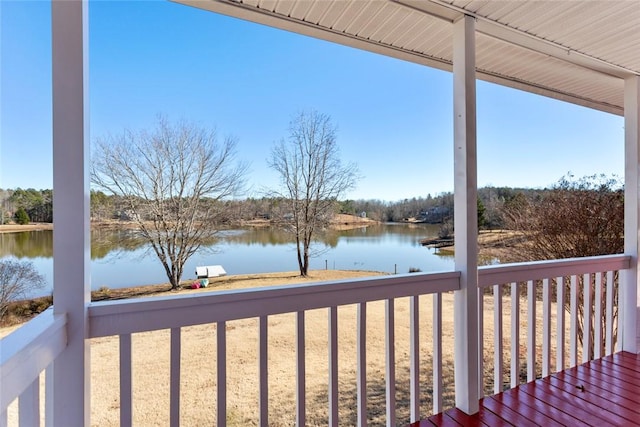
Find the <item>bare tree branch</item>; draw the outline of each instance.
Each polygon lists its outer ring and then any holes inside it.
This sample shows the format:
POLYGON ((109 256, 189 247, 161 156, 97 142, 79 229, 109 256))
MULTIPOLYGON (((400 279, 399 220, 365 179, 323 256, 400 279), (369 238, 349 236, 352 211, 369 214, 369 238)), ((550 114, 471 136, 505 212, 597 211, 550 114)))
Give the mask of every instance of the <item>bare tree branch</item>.
POLYGON ((44 276, 37 272, 32 262, 22 262, 9 259, 4 259, 0 261, 0 320, 6 315, 9 303, 26 297, 30 291, 44 287, 45 281, 44 276))
MULTIPOLYGON (((505 202, 504 211, 509 228, 522 231, 527 241, 511 250, 511 258, 504 261, 513 262, 593 256, 624 253, 624 192, 621 184, 616 179, 603 176, 589 176, 576 180, 570 175, 563 178, 552 188, 533 198, 527 198, 522 193, 505 202)), ((593 278, 586 281, 582 277, 579 284, 578 299, 579 322, 578 327, 578 341, 583 342, 584 314, 584 290, 586 286, 592 294, 596 291, 593 278)), ((597 319, 591 316, 591 341, 593 344, 595 322, 604 322, 604 319, 597 319)), ((617 298, 617 276, 614 282, 614 298, 617 298)), ((568 280, 565 280, 566 294, 569 295, 568 280)), ((592 312, 595 312, 595 299, 592 298, 592 312)), ((617 324, 617 308, 614 314, 614 323, 617 324)), ((569 302, 565 301, 565 308, 569 311, 569 302)))
POLYGON ((291 120, 289 130, 289 139, 280 141, 272 149, 269 166, 279 174, 281 179, 281 190, 275 193, 286 201, 290 211, 285 213, 291 216, 291 229, 295 236, 299 269, 302 276, 308 275, 310 251, 313 236, 326 225, 331 218, 337 201, 343 194, 354 187, 359 176, 356 164, 342 164, 336 139, 336 129, 327 115, 312 111, 299 113, 291 120))
POLYGON ((147 239, 163 266, 173 289, 178 287, 185 263, 200 247, 204 240, 210 239, 217 233, 222 218, 226 217, 224 200, 239 193, 243 189, 247 167, 235 160, 235 140, 227 138, 220 144, 215 131, 206 129, 184 121, 172 124, 160 116, 156 128, 151 131, 126 131, 121 135, 98 139, 93 157, 91 175, 92 183, 99 189, 122 197, 127 203, 130 215, 137 224, 141 235, 147 239))

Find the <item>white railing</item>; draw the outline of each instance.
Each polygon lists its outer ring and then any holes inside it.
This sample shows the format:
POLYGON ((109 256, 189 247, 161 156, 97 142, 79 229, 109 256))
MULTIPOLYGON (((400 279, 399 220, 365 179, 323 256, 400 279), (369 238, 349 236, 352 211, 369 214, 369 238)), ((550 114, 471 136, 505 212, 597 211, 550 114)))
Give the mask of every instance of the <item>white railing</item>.
MULTIPOLYGON (((484 347, 493 342, 493 365, 484 369, 481 362, 479 369, 481 376, 489 376, 493 370, 493 394, 521 384, 521 345, 523 322, 526 329, 526 382, 542 377, 612 353, 620 348, 620 340, 614 340, 622 334, 622 323, 618 321, 618 306, 619 271, 630 268, 631 257, 621 255, 606 256, 483 267, 479 269, 479 284, 483 298, 479 299, 479 313, 484 313, 483 307, 485 303, 493 303, 492 327, 484 329, 484 316, 480 316, 480 354, 485 354, 484 347), (510 338, 506 340, 503 334, 505 316, 509 316, 510 338), (509 369, 505 363, 505 341, 508 345, 509 369), (509 372, 510 382, 503 381, 505 372, 509 372), (505 308, 505 298, 511 304, 505 308), (570 318, 567 325, 566 314, 570 318), (582 336, 582 346, 578 345, 582 336)), ((480 382, 481 395, 490 392, 490 378, 480 382)))
POLYGON ((43 417, 47 426, 52 425, 52 382, 52 363, 66 346, 66 316, 52 314, 54 309, 50 308, 0 341, 0 426, 9 425, 8 407, 17 399, 18 405, 17 423, 21 426, 40 426, 43 417), (44 405, 40 402, 41 394, 40 377, 44 371, 44 392, 45 398, 44 405), (44 414, 40 409, 44 406, 44 414))
POLYGON ((296 362, 295 407, 295 420, 298 425, 305 425, 307 400, 305 382, 306 374, 305 317, 309 310, 323 309, 328 311, 328 388, 327 393, 328 425, 338 426, 339 393, 338 356, 338 306, 356 305, 356 351, 357 425, 366 425, 368 416, 367 395, 368 366, 367 339, 367 305, 375 301, 384 301, 385 366, 384 371, 386 425, 396 425, 396 398, 395 301, 400 298, 409 297, 410 337, 410 414, 413 421, 420 419, 420 399, 429 381, 420 377, 420 338, 428 331, 421 331, 419 295, 433 294, 433 369, 432 400, 434 413, 442 411, 442 336, 441 293, 459 289, 459 272, 430 274, 411 274, 386 277, 236 291, 225 291, 208 295, 167 297, 92 304, 89 310, 91 337, 120 336, 120 426, 132 425, 132 334, 163 329, 170 329, 170 425, 178 425, 180 418, 180 382, 181 329, 189 325, 214 324, 217 337, 216 420, 219 426, 227 424, 227 323, 238 319, 257 318, 259 339, 259 403, 258 412, 260 425, 269 425, 269 371, 268 364, 269 316, 294 312, 296 319, 296 344, 294 349, 296 362))
MULTIPOLYGON (((338 333, 339 322, 344 325, 342 306, 350 306, 356 322, 345 327, 355 335, 354 359, 355 407, 354 423, 366 426, 373 405, 384 405, 384 423, 391 425, 405 421, 398 419, 398 393, 406 391, 408 419, 413 421, 443 410, 443 389, 450 385, 443 381, 443 308, 452 302, 450 293, 460 288, 460 274, 456 272, 413 274, 257 289, 94 303, 88 309, 91 338, 118 336, 119 346, 118 381, 111 402, 116 401, 119 413, 116 423, 125 426, 134 424, 134 402, 146 397, 134 394, 134 336, 149 331, 169 330, 168 357, 168 419, 162 423, 179 426, 181 418, 182 378, 186 353, 182 339, 193 325, 206 325, 215 344, 215 367, 213 421, 222 426, 228 421, 228 380, 233 353, 232 323, 244 319, 255 319, 258 353, 256 414, 260 425, 270 425, 270 379, 280 374, 270 372, 269 353, 270 334, 277 335, 271 322, 280 315, 290 315, 295 337, 291 350, 295 363, 294 403, 289 410, 297 426, 309 423, 309 397, 307 379, 316 373, 308 366, 309 342, 318 333, 306 324, 319 309, 326 315, 326 384, 325 401, 328 425, 338 425, 342 393, 338 354, 346 353, 338 333), (408 337, 408 379, 399 361, 397 340, 408 337), (384 337, 384 347, 379 351, 367 346, 372 322, 384 337), (375 382, 382 382, 385 398, 371 402, 371 385, 375 382), (379 371, 371 365, 377 353, 384 354, 383 368, 379 371), (426 309, 421 296, 432 295, 432 305, 426 309), (397 327, 402 322, 409 324, 406 335, 397 327), (382 304, 380 327, 375 311, 382 304), (430 355, 432 365, 427 376, 425 368, 430 355), (424 401, 432 401, 431 409, 424 409, 424 401), (403 378, 395 371, 400 365, 403 378)), ((622 326, 617 317, 618 282, 619 271, 630 268, 630 256, 608 256, 483 267, 479 271, 480 303, 479 318, 480 354, 481 394, 496 392, 613 352, 618 349, 622 326), (582 347, 578 333, 581 317, 584 321, 582 347), (492 304, 494 310, 484 310, 492 304)), ((1 341, 0 372, 0 427, 17 418, 20 426, 51 425, 51 365, 66 345, 65 318, 48 310, 1 341), (17 399, 18 414, 7 414, 17 399)), ((144 375, 158 374, 144 370, 144 375)))

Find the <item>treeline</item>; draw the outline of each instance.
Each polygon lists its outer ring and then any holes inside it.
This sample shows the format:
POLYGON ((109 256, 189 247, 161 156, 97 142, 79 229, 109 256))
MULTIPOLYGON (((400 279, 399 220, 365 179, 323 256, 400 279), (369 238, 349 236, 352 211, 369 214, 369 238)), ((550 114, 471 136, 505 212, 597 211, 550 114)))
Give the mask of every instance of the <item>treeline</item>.
MULTIPOLYGON (((336 213, 364 216, 374 220, 385 222, 424 222, 438 224, 453 221, 453 193, 442 193, 434 196, 419 197, 392 202, 380 200, 345 200, 336 202, 336 213)), ((27 216, 27 222, 53 222, 52 200, 53 192, 49 190, 21 189, 0 189, 0 223, 17 222, 25 223, 20 218, 22 210, 27 216)), ((545 190, 518 189, 503 187, 485 187, 478 190, 479 202, 478 206, 480 222, 486 228, 501 228, 505 225, 502 212, 503 206, 518 195, 529 198, 533 197, 545 190)), ((286 216, 286 205, 281 198, 262 197, 227 201, 223 202, 229 223, 250 221, 255 219, 274 220, 286 216)), ((117 220, 132 220, 131 215, 128 209, 128 202, 120 197, 106 194, 99 191, 91 191, 91 217, 94 221, 117 220)))
POLYGON ((21 224, 26 224, 30 222, 42 222, 49 223, 53 221, 53 209, 52 205, 53 199, 53 193, 51 189, 37 190, 31 188, 27 189, 16 188, 18 189, 0 189, 0 224, 4 224, 10 222, 15 222, 21 224))
MULTIPOLYGON (((335 201, 335 213, 359 216, 383 222, 420 222, 438 224, 452 222, 454 210, 453 193, 444 193, 434 196, 420 197, 391 202, 379 200, 353 200, 335 201)), ((276 222, 290 215, 284 199, 271 197, 224 201, 220 210, 225 212, 225 220, 229 223, 240 223, 255 220, 264 220, 276 222)), ((479 223, 483 228, 496 229, 505 227, 503 207, 516 197, 534 198, 543 190, 517 189, 502 187, 486 187, 478 190, 479 223)), ((97 221, 112 220, 132 220, 125 200, 116 196, 109 196, 101 192, 91 192, 91 205, 92 219, 97 221)))
MULTIPOLYGON (((451 191, 434 196, 418 197, 392 202, 377 200, 348 200, 340 203, 340 213, 359 215, 365 214, 369 218, 385 222, 423 222, 437 224, 453 221, 454 205, 454 196, 451 191)), ((505 224, 503 212, 503 207, 516 197, 535 198, 547 190, 488 186, 478 189, 478 207, 479 223, 482 227, 492 229, 504 228, 505 224)))
MULTIPOLYGON (((613 180, 594 176, 575 181, 563 178, 551 188, 539 189, 500 187, 489 186, 478 189, 478 225, 484 229, 518 228, 513 218, 520 217, 519 224, 523 222, 522 217, 535 217, 532 207, 554 195, 572 193, 585 199, 585 188, 600 193, 620 193, 622 187, 613 180)), ((452 191, 433 196, 419 197, 392 202, 380 200, 352 200, 336 201, 334 212, 365 217, 382 222, 421 222, 437 224, 449 224, 453 222, 454 198, 452 191)), ((52 222, 52 190, 19 189, 0 190, 0 223, 17 222, 17 214, 22 211, 28 216, 28 221, 39 222, 52 222)), ((226 212, 222 220, 230 224, 235 224, 258 219, 273 221, 285 218, 288 213, 283 199, 267 197, 217 202, 222 204, 221 211, 226 212)), ((95 221, 118 220, 132 220, 127 200, 98 191, 91 191, 91 219, 95 221)))

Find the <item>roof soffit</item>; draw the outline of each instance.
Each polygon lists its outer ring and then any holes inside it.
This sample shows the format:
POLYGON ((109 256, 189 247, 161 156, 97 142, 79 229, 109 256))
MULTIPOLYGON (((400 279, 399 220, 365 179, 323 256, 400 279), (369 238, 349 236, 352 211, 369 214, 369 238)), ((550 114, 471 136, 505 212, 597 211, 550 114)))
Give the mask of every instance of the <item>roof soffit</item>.
POLYGON ((628 29, 637 20, 640 26, 640 1, 593 2, 545 1, 511 1, 377 0, 362 1, 352 0, 174 0, 181 3, 294 32, 436 68, 451 71, 452 51, 452 23, 465 14, 476 16, 477 42, 477 76, 481 79, 621 115, 623 104, 623 78, 640 73, 640 54, 640 32, 628 29), (616 51, 606 39, 617 35, 638 49, 629 49, 626 43, 616 51), (592 15, 603 16, 606 22, 605 32, 594 31, 592 15), (602 4, 621 4, 621 11, 612 12, 602 4), (626 11, 624 25, 614 25, 626 11), (595 4, 584 11, 585 4, 595 4), (592 52, 604 52, 598 56, 592 52), (638 6, 636 11, 630 4, 638 6), (579 28, 581 22, 586 28, 579 28))

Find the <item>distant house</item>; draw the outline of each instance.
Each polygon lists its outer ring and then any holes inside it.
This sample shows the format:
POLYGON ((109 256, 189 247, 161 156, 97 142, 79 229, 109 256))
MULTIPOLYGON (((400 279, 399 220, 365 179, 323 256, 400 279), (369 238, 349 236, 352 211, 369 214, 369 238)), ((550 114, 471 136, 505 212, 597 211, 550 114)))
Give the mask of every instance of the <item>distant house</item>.
POLYGON ((450 215, 450 210, 448 207, 440 206, 436 206, 420 212, 418 218, 419 221, 424 222, 433 223, 437 223, 442 222, 444 218, 450 215))
POLYGON ((129 221, 139 220, 139 215, 134 211, 130 210, 123 210, 118 213, 118 217, 120 220, 129 221))

